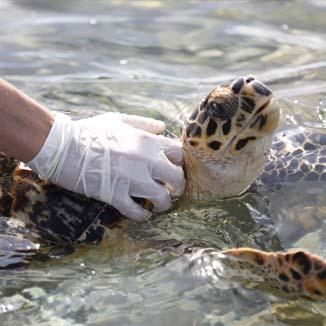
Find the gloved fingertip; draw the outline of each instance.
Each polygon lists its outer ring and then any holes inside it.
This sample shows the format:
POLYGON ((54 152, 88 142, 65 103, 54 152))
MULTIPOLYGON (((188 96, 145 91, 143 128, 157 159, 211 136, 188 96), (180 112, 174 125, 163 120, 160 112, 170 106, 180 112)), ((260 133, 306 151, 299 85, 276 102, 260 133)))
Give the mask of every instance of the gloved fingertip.
POLYGON ((163 194, 165 194, 160 198, 152 199, 153 205, 154 205, 153 210, 155 212, 162 212, 167 210, 171 207, 172 203, 172 202, 171 198, 166 189, 165 189, 163 194))
POLYGON ((151 212, 147 210, 142 210, 144 211, 139 211, 134 213, 129 216, 128 217, 133 220, 136 221, 143 221, 148 219, 152 216, 152 212, 151 212))
POLYGON ((173 163, 179 166, 183 166, 183 148, 182 144, 180 140, 167 138, 161 135, 159 135, 162 149, 167 158, 173 163))
POLYGON ((185 184, 183 185, 178 185, 178 186, 171 189, 170 188, 170 193, 171 197, 175 199, 176 198, 178 198, 182 196, 185 190, 185 184))
POLYGON ((167 185, 167 186, 169 189, 171 197, 176 198, 181 197, 183 194, 185 190, 186 186, 186 181, 184 175, 183 169, 181 167, 177 167, 178 169, 178 171, 176 179, 174 183, 172 184, 167 185))
POLYGON ((165 130, 166 126, 164 122, 162 121, 151 118, 133 115, 121 114, 121 120, 125 123, 137 129, 139 129, 155 134, 159 134, 163 132, 165 130))
POLYGON ((155 124, 155 128, 153 128, 153 133, 158 134, 162 133, 166 129, 166 125, 163 121, 152 119, 155 123, 154 122, 153 125, 154 127, 154 123, 155 124))
POLYGON ((151 118, 143 118, 142 124, 143 123, 141 130, 142 129, 151 133, 156 134, 161 134, 166 128, 165 122, 151 118))

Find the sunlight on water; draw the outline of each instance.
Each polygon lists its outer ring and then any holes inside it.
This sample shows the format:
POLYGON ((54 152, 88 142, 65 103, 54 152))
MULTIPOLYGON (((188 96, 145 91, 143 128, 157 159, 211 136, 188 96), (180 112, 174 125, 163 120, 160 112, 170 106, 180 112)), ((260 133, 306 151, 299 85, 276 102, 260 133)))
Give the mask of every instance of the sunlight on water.
MULTIPOLYGON (((256 1, 112 1, 104 0, 86 1, 0 0, 0 71, 2 76, 53 110, 65 112, 76 118, 111 111, 145 115, 164 120, 170 131, 179 135, 182 123, 201 99, 218 83, 244 74, 253 74, 271 88, 280 102, 282 110, 282 129, 298 126, 326 128, 326 4, 322 0, 256 1)), ((282 325, 326 325, 326 306, 302 300, 292 301, 274 297, 264 292, 221 281, 217 286, 194 280, 184 273, 185 263, 177 249, 184 245, 221 249, 245 246, 272 251, 301 246, 326 257, 325 202, 325 184, 308 185, 299 184, 272 194, 248 194, 240 198, 177 210, 141 224, 125 223, 118 235, 112 235, 111 245, 78 246, 73 253, 69 248, 46 248, 26 267, 0 270, 0 325, 282 325)), ((1 228, 1 243, 14 246, 17 259, 26 259, 35 244, 28 240, 28 234, 22 230, 20 241, 15 241, 11 230, 1 228)), ((12 249, 4 246, 1 255, 12 249)))

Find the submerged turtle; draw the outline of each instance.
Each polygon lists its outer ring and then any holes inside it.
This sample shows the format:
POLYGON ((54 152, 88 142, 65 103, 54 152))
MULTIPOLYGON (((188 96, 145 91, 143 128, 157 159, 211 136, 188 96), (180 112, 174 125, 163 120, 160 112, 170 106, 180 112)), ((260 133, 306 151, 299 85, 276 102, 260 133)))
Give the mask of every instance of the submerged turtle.
MULTIPOLYGON (((267 189, 273 189, 285 182, 326 180, 324 169, 326 160, 325 135, 302 130, 278 135, 273 139, 273 134, 278 125, 280 112, 278 103, 273 99, 271 91, 263 84, 252 77, 241 77, 229 84, 223 84, 213 90, 192 114, 183 129, 182 138, 184 153, 184 169, 187 181, 186 192, 176 205, 213 198, 226 198, 240 195, 253 185, 267 189)), ((37 175, 11 158, 0 156, 0 216, 11 216, 10 221, 19 221, 35 231, 35 235, 44 242, 87 243, 98 243, 104 240, 114 225, 122 219, 121 214, 114 208, 106 204, 66 190, 40 179, 37 175)), ((268 253, 248 248, 237 248, 221 252, 211 249, 200 250, 190 257, 190 265, 200 270, 201 275, 207 274, 219 275, 215 257, 223 257, 222 262, 236 279, 240 276, 248 281, 259 279, 269 288, 313 299, 326 299, 326 261, 305 251, 295 251, 283 253, 268 253)), ((7 247, 8 243, 0 239, 0 245, 7 247)), ((10 246, 16 246, 13 240, 10 246)))

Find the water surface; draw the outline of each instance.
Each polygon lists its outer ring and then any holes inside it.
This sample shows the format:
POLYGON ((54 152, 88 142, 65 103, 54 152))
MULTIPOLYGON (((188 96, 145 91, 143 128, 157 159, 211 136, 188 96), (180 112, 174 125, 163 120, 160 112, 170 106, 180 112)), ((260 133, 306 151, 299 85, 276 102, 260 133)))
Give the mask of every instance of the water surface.
MULTIPOLYGON (((0 0, 0 75, 16 85, 51 109, 80 117, 111 111, 145 115, 164 120, 172 132, 180 133, 182 122, 209 90, 222 81, 246 74, 253 74, 272 88, 282 107, 282 129, 298 126, 326 128, 326 3, 322 0, 265 1, 259 0, 241 1, 86 1, 0 0)), ((301 183, 272 194, 249 194, 240 198, 163 215, 143 224, 131 226, 135 239, 134 247, 119 237, 115 246, 77 247, 75 253, 67 255, 56 249, 49 260, 36 260, 28 267, 1 271, 0 296, 0 323, 4 325, 250 325, 326 325, 326 306, 301 300, 291 301, 273 297, 258 290, 249 290, 239 286, 216 288, 192 281, 182 273, 184 263, 173 250, 162 251, 153 245, 142 246, 136 239, 149 241, 177 241, 222 249, 238 246, 249 246, 269 250, 303 247, 326 257, 325 216, 325 185, 308 186, 301 183)))

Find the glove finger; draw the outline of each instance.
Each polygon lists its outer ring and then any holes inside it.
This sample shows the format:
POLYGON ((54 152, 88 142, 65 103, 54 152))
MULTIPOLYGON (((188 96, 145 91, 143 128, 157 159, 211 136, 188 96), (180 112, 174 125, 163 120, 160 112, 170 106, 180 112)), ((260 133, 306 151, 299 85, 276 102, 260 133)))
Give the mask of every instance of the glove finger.
POLYGON ((154 207, 153 210, 156 212, 160 212, 168 210, 171 206, 172 205, 172 201, 167 189, 167 188, 162 185, 160 185, 154 181, 154 188, 156 188, 156 190, 151 192, 152 193, 146 197, 152 202, 154 207))
POLYGON ((166 127, 164 122, 162 121, 150 118, 133 115, 121 114, 121 120, 125 123, 137 129, 140 129, 154 134, 158 134, 162 133, 165 129, 166 127))
POLYGON ((151 179, 151 182, 139 183, 130 186, 130 192, 131 196, 139 197, 145 199, 150 200, 153 205, 153 210, 157 212, 161 212, 167 210, 171 207, 172 203, 171 198, 165 186, 159 184, 155 181, 151 179))
POLYGON ((180 140, 175 139, 167 138, 161 135, 158 136, 160 140, 161 148, 168 159, 173 163, 177 165, 182 166, 183 164, 183 153, 182 144, 180 140))
POLYGON ((171 197, 180 197, 183 193, 185 189, 185 179, 183 169, 179 166, 172 164, 163 154, 161 159, 153 165, 152 171, 152 175, 153 179, 158 180, 165 184, 170 191, 171 197))
POLYGON ((113 196, 115 197, 112 199, 112 206, 119 210, 120 213, 125 216, 133 220, 137 221, 141 221, 151 217, 152 213, 149 211, 143 208, 139 205, 129 196, 127 192, 123 193, 125 194, 121 193, 121 197, 117 196, 113 196))

